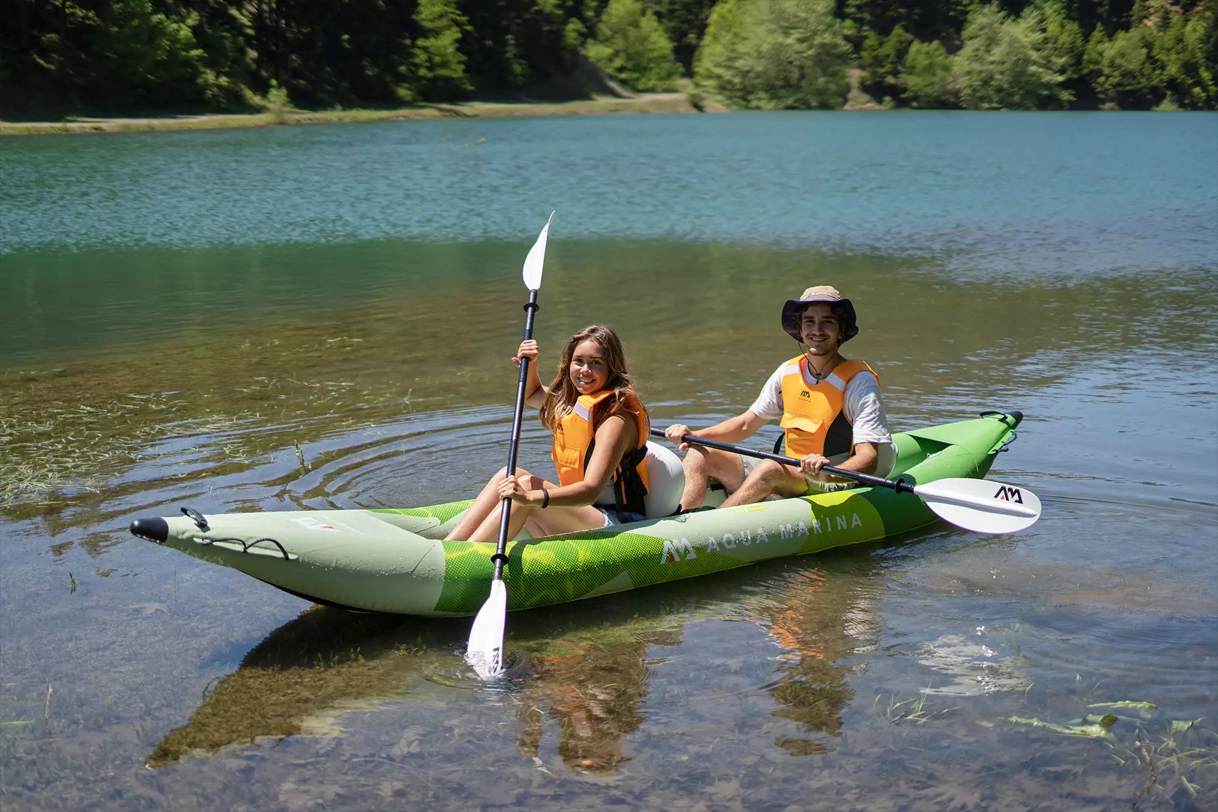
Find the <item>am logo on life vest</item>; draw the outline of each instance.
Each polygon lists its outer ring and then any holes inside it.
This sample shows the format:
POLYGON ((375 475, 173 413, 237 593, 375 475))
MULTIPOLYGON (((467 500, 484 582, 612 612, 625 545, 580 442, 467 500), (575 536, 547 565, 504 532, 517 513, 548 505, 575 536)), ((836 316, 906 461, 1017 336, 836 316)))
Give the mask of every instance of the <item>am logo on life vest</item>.
POLYGON ((1018 488, 1002 485, 995 494, 994 498, 998 500, 1013 502, 1023 505, 1023 501, 1020 489, 1018 488))

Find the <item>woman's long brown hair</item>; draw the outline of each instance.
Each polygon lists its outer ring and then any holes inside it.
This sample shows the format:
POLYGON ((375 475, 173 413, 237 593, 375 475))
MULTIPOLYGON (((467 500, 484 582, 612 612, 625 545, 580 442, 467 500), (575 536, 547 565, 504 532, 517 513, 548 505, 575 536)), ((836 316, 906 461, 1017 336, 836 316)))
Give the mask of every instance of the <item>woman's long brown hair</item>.
POLYGON ((570 379, 569 370, 574 351, 582 342, 590 340, 596 343, 600 349, 608 369, 606 388, 616 392, 612 405, 601 419, 624 412, 648 414, 634 390, 621 342, 615 332, 606 325, 595 324, 584 328, 572 336, 564 345, 556 373, 540 411, 541 423, 551 430, 555 430, 563 418, 571 412, 579 395, 570 379))

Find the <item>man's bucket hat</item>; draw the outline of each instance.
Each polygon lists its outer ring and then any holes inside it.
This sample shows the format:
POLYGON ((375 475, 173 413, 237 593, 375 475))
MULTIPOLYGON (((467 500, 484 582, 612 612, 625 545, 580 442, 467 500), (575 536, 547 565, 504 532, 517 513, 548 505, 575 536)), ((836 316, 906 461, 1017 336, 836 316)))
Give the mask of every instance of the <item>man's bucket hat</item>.
POLYGON ((856 322, 856 315, 851 301, 841 295, 839 291, 830 286, 814 286, 806 289, 799 299, 788 300, 782 308, 782 325, 785 331, 798 341, 802 341, 800 333, 800 319, 803 311, 809 304, 822 303, 837 305, 836 310, 844 310, 842 328, 841 344, 857 335, 859 331, 856 322))

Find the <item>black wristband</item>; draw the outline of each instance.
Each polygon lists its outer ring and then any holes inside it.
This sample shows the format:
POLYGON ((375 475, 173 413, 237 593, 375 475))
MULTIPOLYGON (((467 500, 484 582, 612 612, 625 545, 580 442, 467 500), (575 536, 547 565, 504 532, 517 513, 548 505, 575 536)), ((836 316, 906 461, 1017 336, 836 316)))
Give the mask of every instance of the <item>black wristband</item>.
POLYGON ((543 499, 541 505, 541 509, 545 509, 549 504, 550 496, 548 490, 543 487, 542 489, 543 493, 543 499))

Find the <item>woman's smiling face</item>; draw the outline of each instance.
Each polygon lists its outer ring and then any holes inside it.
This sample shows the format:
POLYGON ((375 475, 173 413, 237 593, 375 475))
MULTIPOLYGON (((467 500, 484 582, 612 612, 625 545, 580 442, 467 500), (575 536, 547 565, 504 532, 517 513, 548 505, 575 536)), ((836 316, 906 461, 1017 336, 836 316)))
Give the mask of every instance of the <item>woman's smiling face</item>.
POLYGON ((596 341, 586 339, 574 348, 569 367, 569 377, 578 393, 582 395, 595 393, 604 388, 608 380, 608 366, 603 356, 603 350, 596 341))

